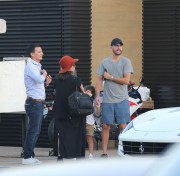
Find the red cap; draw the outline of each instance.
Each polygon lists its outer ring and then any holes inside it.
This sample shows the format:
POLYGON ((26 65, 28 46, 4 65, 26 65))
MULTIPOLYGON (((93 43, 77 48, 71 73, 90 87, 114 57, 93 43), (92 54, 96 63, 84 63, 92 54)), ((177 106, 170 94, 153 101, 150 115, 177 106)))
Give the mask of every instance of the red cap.
POLYGON ((64 56, 60 59, 59 63, 61 67, 60 71, 58 72, 60 73, 64 73, 68 71, 69 71, 69 70, 73 65, 75 62, 79 61, 79 59, 75 59, 70 56, 64 56))

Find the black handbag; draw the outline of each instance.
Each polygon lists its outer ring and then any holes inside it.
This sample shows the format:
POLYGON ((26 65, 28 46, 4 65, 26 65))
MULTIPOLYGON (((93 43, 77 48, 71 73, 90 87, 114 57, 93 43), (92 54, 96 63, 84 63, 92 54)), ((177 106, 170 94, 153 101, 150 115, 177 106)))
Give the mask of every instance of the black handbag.
POLYGON ((75 117, 79 116, 77 117, 86 116, 92 114, 94 111, 93 103, 93 99, 88 95, 84 93, 79 91, 77 88, 77 79, 75 76, 76 89, 68 98, 68 110, 70 117, 75 117))

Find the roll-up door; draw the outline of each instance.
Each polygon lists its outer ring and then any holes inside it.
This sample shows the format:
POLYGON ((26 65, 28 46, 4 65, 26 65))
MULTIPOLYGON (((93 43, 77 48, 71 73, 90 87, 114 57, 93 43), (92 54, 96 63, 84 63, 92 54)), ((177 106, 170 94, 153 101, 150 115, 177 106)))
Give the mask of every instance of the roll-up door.
MULTIPOLYGON (((41 44, 44 54, 44 58, 42 62, 43 68, 47 70, 50 75, 54 78, 59 69, 58 61, 62 56, 67 54, 80 60, 77 64, 78 76, 81 77, 83 84, 86 85, 91 83, 91 0, 35 0, 37 1, 30 0, 28 1, 0 1, 0 18, 7 20, 7 32, 4 34, 0 34, 0 61, 2 61, 4 57, 19 57, 26 56, 25 53, 27 46, 31 43, 36 42, 41 44)), ((15 146, 22 146, 22 128, 23 120, 21 115, 15 114, 1 114, 0 129, 0 145, 15 146), (16 126, 18 128, 12 128, 12 126, 16 126)), ((42 132, 38 141, 37 146, 42 147, 48 147, 50 144, 47 133, 48 124, 52 118, 52 114, 50 113, 47 118, 43 121, 42 132)), ((51 84, 46 91, 48 96, 53 90, 53 87, 51 84)), ((50 100, 51 96, 47 98, 50 100)))
POLYGON ((143 0, 143 76, 145 80, 144 85, 150 88, 152 97, 155 101, 155 108, 162 108, 167 107, 180 106, 180 0, 143 0))

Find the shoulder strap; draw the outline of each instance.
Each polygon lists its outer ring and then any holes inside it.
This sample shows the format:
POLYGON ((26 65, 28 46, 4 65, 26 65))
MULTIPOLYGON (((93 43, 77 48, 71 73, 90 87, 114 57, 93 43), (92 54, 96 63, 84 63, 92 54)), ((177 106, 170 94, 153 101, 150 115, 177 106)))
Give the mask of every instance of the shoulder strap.
POLYGON ((76 89, 77 92, 77 77, 75 75, 75 79, 76 89))
POLYGON ((75 89, 77 92, 78 87, 77 89, 77 78, 78 77, 74 76, 75 84, 75 89))

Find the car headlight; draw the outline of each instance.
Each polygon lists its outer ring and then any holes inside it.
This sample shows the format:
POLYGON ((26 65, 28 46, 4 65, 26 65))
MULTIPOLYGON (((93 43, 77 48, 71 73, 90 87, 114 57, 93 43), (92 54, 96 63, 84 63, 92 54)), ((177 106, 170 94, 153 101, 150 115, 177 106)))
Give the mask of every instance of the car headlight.
POLYGON ((124 133, 132 128, 133 128, 133 122, 131 121, 124 129, 121 133, 123 134, 124 133))

